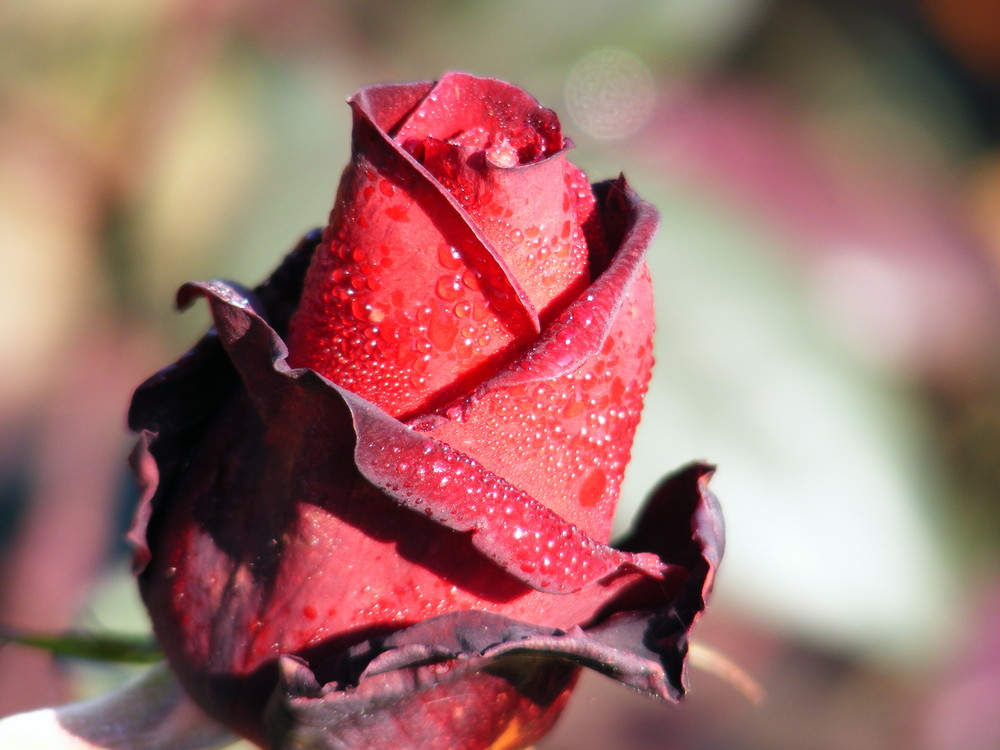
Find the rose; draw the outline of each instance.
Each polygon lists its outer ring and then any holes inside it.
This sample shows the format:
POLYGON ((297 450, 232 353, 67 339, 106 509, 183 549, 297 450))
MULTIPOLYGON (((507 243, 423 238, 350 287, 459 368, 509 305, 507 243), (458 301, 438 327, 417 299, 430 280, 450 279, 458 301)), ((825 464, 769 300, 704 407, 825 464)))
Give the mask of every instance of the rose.
POLYGON ((658 487, 635 530, 617 550, 605 544, 649 373, 652 305, 644 254, 656 226, 655 209, 637 198, 622 178, 592 187, 569 162, 557 118, 520 90, 498 81, 451 73, 438 82, 371 87, 351 98, 355 121, 353 152, 326 232, 308 235, 271 278, 251 292, 221 281, 185 285, 178 301, 207 298, 216 328, 186 356, 142 385, 133 400, 129 423, 143 434, 133 459, 145 491, 133 532, 141 592, 168 660, 193 698, 209 713, 258 743, 276 747, 513 747, 531 743, 554 721, 582 664, 661 698, 681 695, 687 631, 705 604, 722 548, 721 516, 706 486, 710 468, 693 464, 658 487))
POLYGON ((194 698, 212 714, 258 742, 328 746, 481 746, 530 742, 552 722, 581 663, 662 697, 679 695, 686 631, 704 605, 721 548, 717 509, 705 487, 708 469, 694 465, 662 486, 623 552, 604 545, 648 375, 652 308, 643 256, 655 226, 655 213, 620 180, 591 188, 569 162, 555 116, 508 84, 453 73, 438 83, 375 87, 355 96, 354 155, 323 239, 310 234, 271 279, 251 293, 220 282, 185 286, 179 299, 208 298, 217 329, 182 360, 141 386, 132 405, 131 425, 145 431, 134 459, 146 489, 135 532, 142 593, 170 662, 194 698), (288 327, 289 358, 280 336, 288 327))

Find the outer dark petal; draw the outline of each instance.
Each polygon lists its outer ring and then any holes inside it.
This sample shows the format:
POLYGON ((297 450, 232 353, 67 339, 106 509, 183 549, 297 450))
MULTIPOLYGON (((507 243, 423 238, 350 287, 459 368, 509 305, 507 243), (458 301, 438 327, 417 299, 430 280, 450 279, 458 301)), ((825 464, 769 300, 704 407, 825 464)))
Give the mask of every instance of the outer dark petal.
POLYGON ((707 486, 715 468, 705 463, 694 463, 665 478, 654 491, 626 538, 619 541, 617 546, 623 549, 652 552, 686 570, 688 575, 678 582, 670 606, 651 619, 644 641, 647 647, 662 655, 673 654, 675 658, 664 661, 670 682, 682 690, 687 687, 684 671, 688 632, 706 607, 724 551, 725 543, 724 521, 718 500, 707 486))
MULTIPOLYGON (((153 375, 140 385, 133 396, 128 415, 129 427, 142 435, 129 459, 142 491, 128 537, 135 547, 134 564, 136 574, 140 573, 150 558, 146 537, 154 495, 165 496, 178 475, 176 471, 196 445, 207 426, 237 386, 239 378, 213 329, 179 360, 153 375)), ((269 311, 269 320, 279 334, 283 334, 301 293, 303 279, 315 249, 321 240, 321 230, 314 230, 303 237, 270 277, 252 291, 251 296, 269 311)))
MULTIPOLYGON (((697 463, 668 478, 655 492, 630 542, 650 542, 659 551, 682 557, 689 565, 661 594, 661 604, 639 610, 613 611, 593 626, 561 631, 482 612, 458 612, 439 616, 354 647, 333 665, 312 665, 290 656, 282 660, 281 677, 265 721, 276 748, 306 747, 319 748, 436 747, 468 710, 473 711, 462 731, 472 747, 481 747, 496 739, 497 723, 478 724, 473 705, 464 706, 466 696, 477 700, 478 679, 488 684, 497 681, 513 684, 531 705, 545 708, 560 695, 576 667, 587 667, 659 699, 678 700, 685 691, 684 661, 689 627, 703 609, 723 547, 721 520, 717 502, 705 486, 712 469, 697 463), (442 703, 415 728, 406 718, 417 708, 442 703), (313 668, 335 676, 324 686, 317 681, 313 668), (551 669, 537 669, 540 660, 552 662, 551 669), (655 526, 649 524, 669 521, 677 525, 655 526)), ((489 717, 505 727, 502 714, 489 717)), ((511 715, 525 707, 511 705, 511 715)))

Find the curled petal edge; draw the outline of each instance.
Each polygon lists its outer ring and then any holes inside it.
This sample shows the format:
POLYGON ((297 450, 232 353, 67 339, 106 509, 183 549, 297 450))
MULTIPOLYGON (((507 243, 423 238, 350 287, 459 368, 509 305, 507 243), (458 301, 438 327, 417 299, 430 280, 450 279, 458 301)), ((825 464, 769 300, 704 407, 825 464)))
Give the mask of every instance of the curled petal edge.
MULTIPOLYGON (((719 504, 706 485, 713 468, 697 462, 669 476, 652 497, 646 517, 675 516, 677 507, 689 512, 686 537, 683 529, 660 535, 685 540, 674 552, 692 564, 673 597, 661 606, 613 613, 590 624, 562 631, 479 611, 454 612, 429 619, 382 637, 359 644, 341 656, 335 665, 311 665, 294 655, 280 658, 280 678, 264 718, 276 747, 340 747, 329 740, 390 730, 394 723, 386 720, 386 714, 403 713, 415 694, 426 694, 447 683, 486 671, 516 683, 520 665, 544 660, 594 670, 644 694, 667 701, 680 701, 687 689, 686 661, 688 632, 705 607, 724 544, 719 504), (333 679, 321 684, 315 672, 335 675, 333 679)), ((631 539, 644 539, 656 532, 639 528, 631 539)))

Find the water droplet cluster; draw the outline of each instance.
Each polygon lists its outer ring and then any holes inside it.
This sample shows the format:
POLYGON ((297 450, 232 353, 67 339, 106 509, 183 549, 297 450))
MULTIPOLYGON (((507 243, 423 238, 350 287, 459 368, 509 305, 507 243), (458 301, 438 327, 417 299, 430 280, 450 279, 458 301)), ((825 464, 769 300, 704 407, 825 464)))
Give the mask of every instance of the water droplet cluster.
POLYGON ((552 111, 539 106, 533 99, 514 87, 510 87, 501 95, 489 90, 495 85, 467 77, 459 86, 444 86, 430 92, 395 133, 396 141, 413 153, 420 153, 424 145, 447 142, 471 152, 482 152, 489 161, 500 168, 534 163, 561 150, 565 145, 558 119, 552 111))
POLYGON ((580 221, 593 212, 594 197, 583 173, 565 161, 558 119, 527 96, 504 102, 487 97, 480 102, 466 91, 429 94, 397 131, 394 154, 356 154, 354 165, 346 172, 326 236, 309 271, 300 307, 289 328, 290 363, 312 368, 395 415, 411 415, 468 392, 530 342, 511 320, 510 305, 533 305, 544 325, 582 291, 590 281, 588 240, 580 221), (448 219, 428 192, 448 192, 466 211, 461 232, 449 230, 448 219), (472 230, 488 243, 525 293, 522 302, 512 298, 510 283, 494 260, 484 261, 485 249, 472 230), (431 183, 405 163, 403 148, 420 161, 438 182, 431 183), (518 165, 531 165, 532 170, 506 168, 515 157, 518 165))
POLYGON ((601 541, 607 540, 623 474, 629 458, 633 435, 639 420, 652 364, 650 341, 652 321, 643 311, 652 310, 648 274, 642 273, 599 352, 576 371, 551 379, 538 380, 488 392, 472 403, 463 420, 448 421, 434 427, 429 433, 471 456, 601 541))
POLYGON ((589 284, 589 246, 578 217, 589 212, 594 199, 589 184, 579 180, 580 172, 561 156, 535 168, 545 172, 544 185, 533 185, 522 171, 499 168, 487 153, 485 161, 475 159, 476 153, 451 142, 423 148, 423 164, 457 200, 510 268, 544 324, 549 321, 589 284))
POLYGON ((622 562, 619 553, 594 541, 550 509, 469 457, 438 441, 424 439, 414 432, 393 434, 390 440, 381 428, 363 447, 359 455, 363 466, 372 466, 379 475, 385 474, 381 467, 391 467, 390 479, 382 485, 405 504, 448 528, 473 532, 473 544, 484 554, 536 589, 558 593, 575 591, 594 579, 608 574, 622 562))
POLYGON ((341 191, 344 197, 309 272, 306 290, 288 334, 292 365, 310 367, 396 416, 421 410, 442 393, 457 394, 476 386, 466 377, 516 340, 496 308, 507 296, 505 281, 485 274, 468 257, 476 251, 468 242, 445 236, 410 195, 420 187, 401 187, 372 169, 359 169, 341 191), (388 207, 405 206, 406 222, 395 219, 388 207))

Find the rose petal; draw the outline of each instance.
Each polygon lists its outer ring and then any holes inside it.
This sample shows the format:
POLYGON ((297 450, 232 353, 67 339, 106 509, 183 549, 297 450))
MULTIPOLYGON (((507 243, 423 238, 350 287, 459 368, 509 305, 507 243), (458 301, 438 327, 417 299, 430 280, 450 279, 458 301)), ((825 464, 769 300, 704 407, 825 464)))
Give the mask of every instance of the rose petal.
POLYGON ((712 468, 697 463, 668 478, 657 489, 631 542, 651 541, 686 560, 691 566, 660 594, 661 607, 628 612, 616 611, 594 626, 561 631, 482 612, 457 612, 435 617, 389 635, 357 645, 331 665, 290 658, 282 659, 282 679, 273 695, 266 719, 275 747, 304 746, 322 748, 431 747, 453 727, 467 715, 474 718, 461 729, 473 748, 487 745, 515 712, 534 717, 560 695, 574 667, 587 667, 654 697, 677 701, 686 691, 685 661, 688 629, 703 609, 724 544, 719 505, 706 486, 712 468), (509 712, 491 712, 478 727, 474 721, 480 714, 465 700, 495 702, 509 698, 512 685, 529 698, 533 713, 522 704, 510 705, 509 712), (409 720, 416 708, 438 703, 445 710, 427 715, 416 727, 409 720), (669 522, 667 526, 648 526, 650 520, 669 522), (326 674, 322 685, 315 675, 326 674))
MULTIPOLYGON (((366 157, 377 167, 388 167, 390 171, 400 173, 408 189, 414 193, 420 190, 420 198, 429 201, 428 212, 435 221, 448 227, 447 235, 457 235, 464 257, 479 271, 494 307, 516 335, 539 330, 537 314, 501 255, 463 208, 457 198, 444 188, 434 176, 386 132, 385 126, 393 127, 376 105, 385 100, 386 92, 380 87, 378 99, 372 98, 372 88, 365 88, 349 100, 355 115, 353 153, 366 157)), ((414 90, 404 84, 406 94, 414 90)))
POLYGON ((654 207, 638 199, 623 180, 601 186, 603 214, 611 224, 623 215, 625 223, 610 238, 617 250, 609 268, 554 322, 521 358, 480 386, 472 395, 441 410, 449 419, 434 416, 410 420, 411 425, 469 455, 601 541, 607 540, 652 364, 650 345, 653 323, 651 288, 644 258, 658 221, 654 207), (517 460, 511 460, 510 445, 518 446, 517 460))
POLYGON ((288 413, 296 415, 296 430, 320 442, 329 413, 348 407, 357 437, 354 449, 355 464, 370 481, 402 505, 452 530, 472 532, 472 545, 514 577, 540 592, 569 593, 630 567, 658 577, 662 566, 654 557, 626 555, 591 539, 549 509, 465 455, 438 441, 414 431, 371 404, 308 370, 291 370, 285 362, 285 346, 271 327, 254 310, 252 301, 233 286, 219 281, 186 284, 178 298, 187 305, 197 293, 208 298, 218 335, 240 373, 260 417, 266 424, 288 413))
MULTIPOLYGON (((134 573, 140 574, 148 561, 147 527, 152 510, 153 496, 159 486, 161 475, 169 480, 184 462, 211 420, 218 412, 240 380, 217 336, 212 330, 179 360, 151 376, 137 388, 129 407, 128 422, 130 428, 142 436, 129 460, 142 490, 128 538, 137 549, 133 561, 134 573)), ((285 331, 301 291, 303 278, 313 253, 321 238, 321 231, 315 230, 306 234, 265 282, 254 289, 253 296, 269 310, 270 318, 278 331, 285 331)))
POLYGON ((419 102, 396 128, 387 127, 394 139, 404 145, 409 141, 422 141, 430 137, 453 141, 468 133, 480 136, 481 142, 466 138, 465 142, 486 149, 495 144, 496 135, 500 134, 519 151, 516 164, 527 164, 539 161, 565 148, 557 116, 553 111, 543 107, 528 93, 515 85, 496 79, 479 77, 460 72, 448 72, 422 92, 419 102))
MULTIPOLYGON (((476 396, 499 388, 557 378, 577 370, 595 357, 606 342, 616 317, 628 298, 628 292, 645 268, 645 257, 658 227, 659 215, 654 206, 638 198, 624 179, 598 186, 608 202, 622 202, 624 210, 619 213, 627 217, 624 237, 613 245, 618 248, 608 269, 586 290, 586 294, 572 303, 553 323, 524 355, 484 384, 476 396)), ((602 215, 613 216, 618 212, 609 210, 602 215)), ((473 395, 466 403, 476 399, 473 395)))
POLYGON ((502 660, 478 660, 485 670, 459 669, 451 676, 448 662, 418 668, 399 670, 366 682, 350 693, 324 693, 308 666, 292 657, 284 657, 280 664, 282 681, 273 696, 265 716, 271 746, 277 750, 306 747, 321 750, 374 750, 384 748, 403 750, 478 750, 485 747, 512 748, 528 746, 547 732, 566 703, 578 669, 570 663, 513 657, 502 660))
POLYGON ((359 468, 373 483, 405 505, 456 531, 473 531, 472 542, 476 549, 535 590, 556 593, 573 593, 593 581, 604 579, 626 567, 634 567, 658 578, 661 565, 655 558, 622 555, 616 550, 595 541, 530 496, 444 443, 422 436, 355 397, 342 393, 353 412, 358 441, 355 454, 359 468))
POLYGON ((441 78, 393 134, 396 142, 413 154, 458 201, 504 259, 536 309, 543 327, 590 282, 590 251, 601 254, 604 240, 599 231, 585 234, 583 224, 596 221, 592 191, 584 174, 566 160, 565 145, 557 116, 516 86, 492 79, 479 78, 462 73, 449 73, 441 78), (587 242, 596 240, 592 249, 587 242))
POLYGON ((394 415, 415 413, 469 391, 536 337, 540 327, 536 309, 495 246, 454 196, 387 133, 406 98, 420 91, 405 85, 400 93, 385 87, 362 90, 351 102, 354 112, 354 164, 346 170, 321 250, 317 254, 288 338, 294 366, 309 366, 394 415))

